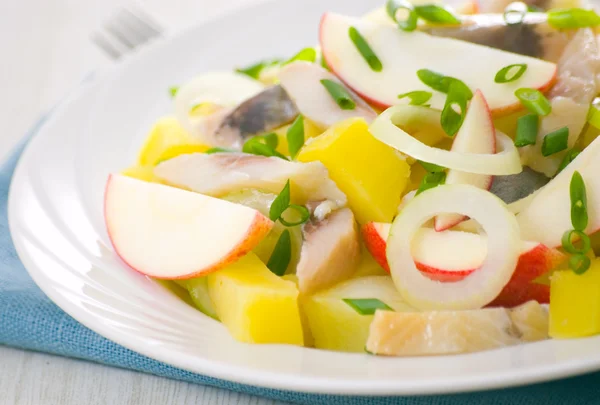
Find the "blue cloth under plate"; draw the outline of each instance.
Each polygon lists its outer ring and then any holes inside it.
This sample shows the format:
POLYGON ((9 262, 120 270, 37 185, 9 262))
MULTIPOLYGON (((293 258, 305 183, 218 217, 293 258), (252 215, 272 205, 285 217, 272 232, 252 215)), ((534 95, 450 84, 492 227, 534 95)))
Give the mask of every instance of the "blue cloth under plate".
MULTIPOLYGON (((268 389, 239 384, 195 374, 175 368, 140 355, 105 339, 77 322, 49 300, 31 279, 17 256, 9 233, 7 215, 7 196, 13 171, 24 146, 22 143, 0 167, 0 344, 31 350, 92 361, 108 365, 134 370, 183 381, 207 385, 259 396, 302 404, 353 405, 381 405, 386 404, 419 405, 453 405, 476 404, 511 405, 559 405, 600 404, 600 372, 574 378, 519 388, 458 395, 415 397, 351 397, 319 395, 268 389)), ((26 140, 35 135, 41 121, 28 135, 26 140)))

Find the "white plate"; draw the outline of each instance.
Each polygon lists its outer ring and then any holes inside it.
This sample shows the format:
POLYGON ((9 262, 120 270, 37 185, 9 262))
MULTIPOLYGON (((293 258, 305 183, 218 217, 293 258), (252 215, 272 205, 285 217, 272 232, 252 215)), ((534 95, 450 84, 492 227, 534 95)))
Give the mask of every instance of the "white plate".
POLYGON ((337 394, 392 395, 447 393, 517 385, 564 377, 600 369, 600 337, 567 341, 551 341, 462 356, 417 358, 384 358, 360 354, 347 354, 279 345, 251 346, 235 342, 223 326, 183 303, 156 283, 125 267, 117 258, 106 235, 102 214, 103 187, 108 173, 122 169, 132 162, 142 140, 156 118, 171 111, 167 89, 203 71, 221 69, 252 62, 260 58, 287 55, 316 42, 319 17, 324 10, 335 10, 359 15, 370 6, 361 0, 302 0, 263 4, 206 24, 144 50, 124 64, 113 68, 66 100, 26 149, 16 170, 9 201, 10 227, 18 253, 34 280, 54 302, 85 326, 126 347, 147 356, 190 371, 237 382, 280 389, 337 394))

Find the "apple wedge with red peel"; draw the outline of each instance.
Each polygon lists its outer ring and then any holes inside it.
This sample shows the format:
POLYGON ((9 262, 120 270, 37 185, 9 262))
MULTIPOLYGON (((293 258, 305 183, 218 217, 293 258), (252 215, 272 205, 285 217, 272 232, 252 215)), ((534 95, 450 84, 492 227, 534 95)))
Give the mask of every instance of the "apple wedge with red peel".
MULTIPOLYGON (((368 102, 382 109, 407 101, 398 99, 398 95, 417 90, 432 91, 416 76, 419 69, 427 69, 462 80, 470 89, 480 89, 486 96, 490 108, 494 114, 503 113, 522 108, 514 93, 519 88, 526 87, 546 91, 552 86, 556 75, 556 65, 542 60, 503 51, 455 39, 436 37, 420 32, 405 32, 392 25, 376 23, 333 13, 326 13, 322 18, 320 28, 320 45, 329 68, 345 83, 368 102), (350 38, 348 30, 354 26, 364 38, 381 62, 383 68, 379 72, 372 70, 350 38), (494 82, 494 77, 499 70, 511 64, 525 64, 529 67, 520 79, 512 82, 499 84, 494 82)), ((433 108, 441 109, 445 102, 445 95, 435 91, 430 102, 433 108)))
POLYGON ((570 184, 574 171, 579 171, 586 185, 587 199, 588 225, 585 231, 588 235, 600 230, 600 158, 600 138, 596 138, 584 151, 562 171, 546 185, 537 192, 530 202, 516 217, 520 227, 522 238, 542 242, 545 246, 558 247, 562 245, 562 237, 565 232, 572 229, 571 217, 570 184))
POLYGON ((235 261, 253 249, 267 235, 274 223, 254 209, 197 193, 159 184, 146 182, 121 175, 114 174, 109 177, 105 192, 105 220, 109 237, 119 257, 133 269, 143 274, 160 279, 185 279, 202 276, 217 270, 235 261))
MULTIPOLYGON (((412 252, 417 268, 431 279, 443 282, 450 282, 459 281, 480 267, 487 253, 487 248, 485 238, 477 234, 452 230, 441 232, 437 232, 432 229, 422 228, 413 239, 412 252)), ((549 299, 549 289, 547 285, 538 284, 533 281, 554 268, 565 260, 566 256, 559 251, 536 242, 523 242, 522 249, 515 271, 509 282, 490 306, 500 306, 511 307, 519 305, 530 300, 535 300, 541 303, 547 303, 549 299)), ((368 223, 362 227, 362 235, 366 246, 376 261, 385 269, 389 271, 386 255, 387 241, 391 225, 382 223, 368 223)))
MULTIPOLYGON (((465 153, 496 154, 496 140, 495 131, 490 110, 483 93, 477 89, 468 107, 462 126, 456 135, 451 148, 453 152, 465 153)), ((452 169, 447 172, 446 184, 469 184, 482 189, 489 190, 492 184, 493 176, 468 173, 452 169)), ((463 215, 450 213, 439 215, 435 218, 435 226, 436 231, 443 231, 451 228, 466 219, 463 215)))

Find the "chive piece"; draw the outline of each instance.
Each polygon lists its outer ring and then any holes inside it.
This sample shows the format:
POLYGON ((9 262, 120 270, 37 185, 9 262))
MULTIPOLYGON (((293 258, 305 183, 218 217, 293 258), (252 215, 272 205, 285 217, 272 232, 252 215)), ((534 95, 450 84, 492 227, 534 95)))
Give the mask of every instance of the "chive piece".
POLYGON ((527 4, 520 2, 515 2, 506 7, 504 11, 503 16, 504 20, 507 25, 516 25, 522 23, 528 11, 527 4))
POLYGON ((261 73, 264 68, 281 63, 281 60, 277 59, 267 61, 262 61, 249 66, 244 68, 239 68, 234 71, 244 74, 250 77, 255 79, 259 79, 261 73))
POLYGON ((544 12, 544 8, 543 10, 541 7, 534 5, 528 5, 527 7, 527 11, 530 12, 536 12, 534 13, 544 12))
POLYGON ((271 272, 278 276, 282 276, 284 275, 291 260, 291 239, 289 230, 285 229, 280 236, 269 259, 267 266, 271 272))
POLYGON ((427 91, 414 91, 398 95, 398 99, 409 98, 410 100, 409 105, 423 105, 432 98, 432 93, 427 91))
POLYGON ((441 74, 428 69, 419 69, 417 73, 418 78, 426 85, 433 89, 444 93, 448 93, 448 82, 443 80, 445 76, 441 74))
POLYGON ((179 89, 179 87, 178 86, 174 86, 169 88, 169 93, 171 97, 175 97, 179 89))
POLYGON ((359 32, 355 27, 349 27, 349 36, 359 52, 368 64, 373 71, 378 72, 382 71, 383 67, 381 62, 369 45, 365 39, 359 32))
POLYGON ((565 155, 559 166, 557 173, 557 175, 573 161, 581 152, 579 149, 573 148, 565 155))
POLYGON ((295 211, 299 215, 299 219, 295 221, 289 221, 284 218, 284 214, 288 211, 287 210, 279 217, 279 221, 286 227, 292 227, 300 225, 306 223, 310 218, 310 212, 306 207, 299 205, 294 204, 290 204, 287 209, 295 211))
POLYGON ((426 4, 428 5, 416 6, 414 7, 415 11, 419 17, 426 21, 430 23, 450 25, 460 25, 461 22, 448 8, 432 4, 426 4))
POLYGON ((255 137, 250 139, 244 143, 242 151, 245 153, 268 157, 276 157, 280 158, 284 160, 288 160, 286 156, 283 155, 270 146, 255 137))
POLYGON ((317 53, 315 49, 311 47, 307 47, 309 48, 305 48, 300 51, 295 55, 285 62, 282 64, 288 64, 297 61, 305 61, 313 63, 316 61, 317 57, 317 53))
POLYGON ((457 82, 452 82, 448 94, 441 116, 441 126, 448 135, 452 137, 458 132, 463 122, 466 115, 467 105, 468 100, 467 99, 463 89, 457 82), (457 113, 456 109, 460 110, 457 113))
POLYGON ((568 29, 592 27, 600 25, 600 16, 593 10, 589 10, 578 8, 572 8, 570 9, 561 9, 551 10, 547 12, 548 20, 548 24, 553 27, 559 29, 568 29))
POLYGON ((416 161, 429 173, 435 173, 442 172, 446 170, 447 169, 443 167, 432 163, 426 162, 419 160, 416 161))
POLYGON ((538 90, 533 89, 529 88, 521 88, 515 91, 515 95, 521 102, 525 107, 533 113, 543 116, 547 115, 551 112, 552 108, 551 104, 545 96, 538 90))
POLYGON ((469 101, 473 97, 473 93, 465 83, 458 79, 449 76, 445 76, 441 74, 428 69, 421 69, 417 71, 418 78, 426 85, 443 93, 448 93, 451 84, 456 83, 455 91, 461 91, 469 101))
POLYGON ((514 143, 518 147, 523 147, 529 145, 535 145, 537 139, 539 123, 539 117, 535 114, 529 114, 518 118, 517 123, 516 135, 514 143))
POLYGON ((293 160, 304 144, 305 140, 304 127, 304 117, 301 115, 299 115, 289 128, 286 134, 288 145, 289 154, 293 160))
POLYGON ((416 196, 423 192, 430 189, 438 186, 444 184, 446 177, 446 172, 436 172, 434 173, 429 173, 425 175, 417 191, 416 196))
POLYGON ((591 261, 589 257, 581 254, 571 256, 569 260, 569 267, 572 271, 578 275, 582 275, 589 269, 591 265, 591 261))
POLYGON ((371 355, 375 355, 374 353, 368 350, 366 345, 364 346, 364 350, 367 354, 371 355))
POLYGON ((498 71, 494 79, 496 83, 507 83, 515 81, 522 77, 526 70, 527 70, 528 66, 527 64, 513 64, 505 67, 498 71))
POLYGON ((570 184, 571 217, 571 221, 574 229, 577 231, 583 231, 588 227, 587 195, 585 183, 581 174, 577 171, 575 171, 572 176, 570 184))
POLYGON ((591 248, 591 241, 588 235, 581 231, 575 230, 569 230, 564 233, 561 240, 562 246, 564 250, 571 254, 586 254, 591 248), (576 247, 573 241, 574 236, 576 241, 579 240, 582 242, 582 247, 576 247))
POLYGON ((282 190, 272 203, 269 212, 269 218, 273 221, 277 221, 281 216, 285 210, 289 207, 290 203, 290 182, 288 179, 286 183, 282 190))
POLYGON ((235 150, 224 148, 218 147, 214 147, 205 151, 205 154, 224 153, 231 153, 236 152, 235 150))
POLYGON ((323 68, 329 71, 331 70, 328 65, 326 60, 324 56, 321 51, 320 63, 323 68))
POLYGON ((356 105, 349 92, 345 88, 344 86, 337 82, 327 79, 321 79, 321 83, 341 109, 346 110, 355 110, 356 105))
POLYGON ((398 25, 398 27, 404 31, 409 32, 414 31, 417 27, 418 19, 418 15, 411 3, 409 1, 401 0, 388 0, 386 4, 386 10, 388 14, 398 25), (404 10, 408 13, 405 19, 398 19, 398 10, 404 10))
POLYGON ((343 301, 351 307, 358 313, 361 315, 373 315, 377 309, 384 310, 389 310, 393 311, 393 309, 379 299, 372 298, 368 299, 354 299, 344 298, 343 301))
POLYGON ((569 131, 567 127, 563 127, 546 135, 543 140, 541 151, 543 156, 546 157, 567 149, 568 147, 568 141, 569 131))

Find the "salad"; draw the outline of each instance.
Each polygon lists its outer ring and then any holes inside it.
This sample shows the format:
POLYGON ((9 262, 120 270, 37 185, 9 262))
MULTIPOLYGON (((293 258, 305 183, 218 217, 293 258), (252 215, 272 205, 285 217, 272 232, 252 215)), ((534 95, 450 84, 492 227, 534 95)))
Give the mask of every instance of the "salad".
POLYGON ((389 0, 383 7, 359 18, 326 12, 320 21, 318 46, 304 48, 289 58, 266 60, 230 71, 204 73, 170 90, 174 113, 158 119, 132 167, 109 176, 105 193, 105 220, 115 252, 131 269, 160 281, 196 309, 222 323, 236 340, 248 343, 275 343, 388 356, 410 356, 460 354, 549 339, 571 339, 600 334, 600 236, 600 112, 595 99, 600 90, 599 14, 579 0, 531 0, 524 2, 476 0, 456 10, 433 0, 389 0))

